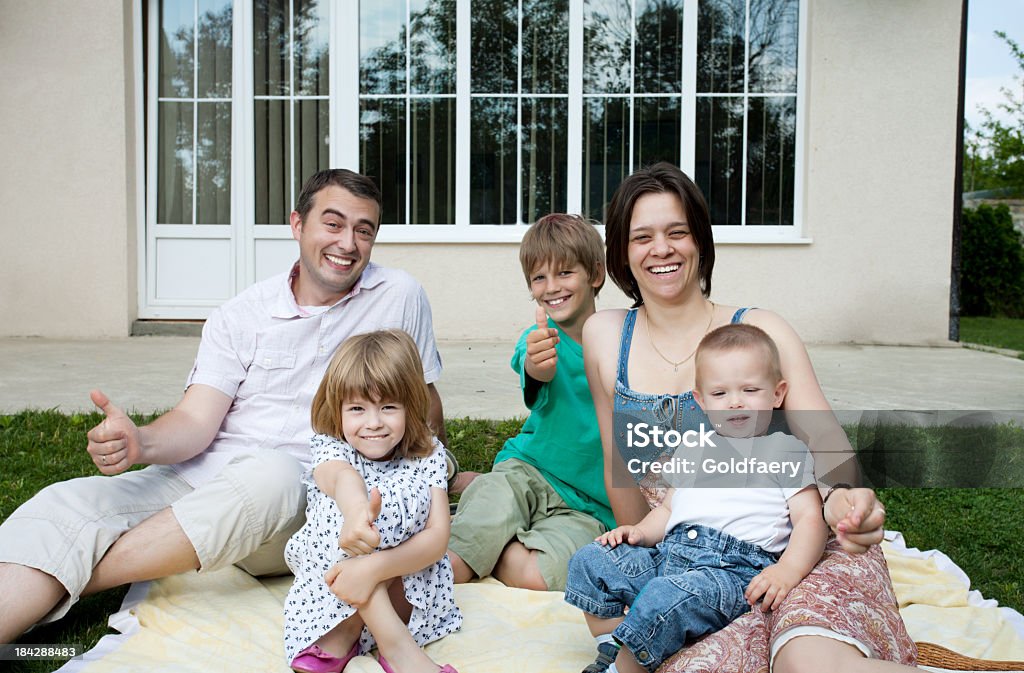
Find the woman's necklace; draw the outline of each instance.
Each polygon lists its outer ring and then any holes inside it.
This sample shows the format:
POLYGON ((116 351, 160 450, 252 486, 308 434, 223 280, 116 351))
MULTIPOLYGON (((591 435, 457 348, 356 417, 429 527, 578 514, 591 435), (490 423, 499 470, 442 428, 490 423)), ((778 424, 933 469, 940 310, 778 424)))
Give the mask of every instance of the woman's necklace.
MULTIPOLYGON (((691 359, 696 354, 697 346, 686 357, 679 361, 673 361, 664 355, 658 348, 652 338, 649 323, 649 316, 645 314, 645 325, 649 341, 656 354, 669 364, 673 366, 675 372, 678 372, 678 367, 691 359)), ((709 331, 714 316, 715 304, 709 301, 711 308, 708 323, 701 337, 709 331)), ((698 347, 700 340, 698 339, 698 347)))

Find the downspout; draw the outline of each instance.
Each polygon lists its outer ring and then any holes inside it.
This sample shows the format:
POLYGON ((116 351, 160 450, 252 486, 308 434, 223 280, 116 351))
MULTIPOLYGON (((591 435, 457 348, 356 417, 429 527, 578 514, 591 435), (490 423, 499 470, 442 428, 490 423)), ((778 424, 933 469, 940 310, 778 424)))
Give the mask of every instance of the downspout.
POLYGON ((949 340, 958 342, 960 338, 959 329, 960 303, 961 255, 961 225, 963 202, 964 136, 965 90, 966 74, 968 14, 968 0, 962 0, 960 42, 957 120, 957 136, 955 166, 952 244, 950 296, 949 323, 949 340))

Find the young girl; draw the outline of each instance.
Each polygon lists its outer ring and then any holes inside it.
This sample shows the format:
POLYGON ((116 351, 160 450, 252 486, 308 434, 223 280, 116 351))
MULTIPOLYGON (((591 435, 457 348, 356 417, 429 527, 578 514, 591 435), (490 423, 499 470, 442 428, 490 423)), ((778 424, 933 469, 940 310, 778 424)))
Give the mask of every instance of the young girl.
POLYGON ((459 629, 463 619, 453 600, 453 575, 446 551, 449 534, 445 452, 426 424, 430 400, 418 354, 411 337, 397 329, 352 336, 337 349, 312 404, 312 470, 303 477, 307 487, 306 524, 290 539, 284 556, 296 578, 285 602, 285 650, 292 670, 313 673, 336 673, 344 669, 350 659, 377 646, 381 667, 387 672, 408 673, 426 671, 456 672, 449 664, 440 668, 419 648, 459 629))

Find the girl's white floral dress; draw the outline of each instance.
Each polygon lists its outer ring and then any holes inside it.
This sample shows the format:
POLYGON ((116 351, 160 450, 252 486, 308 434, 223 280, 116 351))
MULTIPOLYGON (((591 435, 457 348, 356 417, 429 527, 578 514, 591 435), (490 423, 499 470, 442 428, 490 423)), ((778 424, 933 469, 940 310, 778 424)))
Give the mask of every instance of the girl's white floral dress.
MULTIPOLYGON (((326 571, 337 562, 348 557, 337 545, 343 517, 334 499, 319 490, 313 479, 312 469, 328 460, 344 460, 361 474, 368 490, 376 486, 382 494, 382 511, 375 523, 381 535, 380 549, 395 547, 425 527, 430 509, 430 487, 447 488, 447 477, 444 447, 435 438, 433 453, 421 459, 395 458, 383 462, 365 458, 344 441, 327 435, 318 434, 311 439, 312 467, 302 476, 307 488, 306 524, 288 541, 284 558, 296 577, 286 599, 284 636, 287 661, 353 614, 355 609, 332 594, 323 580, 326 571)), ((402 578, 406 599, 414 607, 407 627, 420 647, 460 629, 462 617, 454 602, 453 573, 446 554, 441 560, 420 571, 402 578)), ((360 639, 361 654, 376 646, 365 626, 360 639)))

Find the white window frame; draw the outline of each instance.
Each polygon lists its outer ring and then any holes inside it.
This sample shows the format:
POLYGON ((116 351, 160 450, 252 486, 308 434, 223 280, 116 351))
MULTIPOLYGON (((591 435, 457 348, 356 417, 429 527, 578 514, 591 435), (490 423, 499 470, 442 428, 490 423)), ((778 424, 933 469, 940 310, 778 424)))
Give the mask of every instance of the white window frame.
MULTIPOLYGON (((237 80, 240 65, 238 57, 239 5, 247 3, 233 0, 232 98, 232 141, 231 156, 232 172, 231 215, 229 224, 160 224, 156 223, 158 162, 158 141, 159 77, 158 66, 160 21, 159 0, 148 0, 147 22, 143 26, 143 0, 137 0, 138 14, 136 48, 141 62, 146 62, 145 109, 140 105, 139 110, 146 109, 145 145, 146 149, 145 174, 139 181, 146 185, 144 226, 140 227, 139 240, 145 244, 140 246, 139 295, 139 319, 193 319, 198 312, 204 314, 223 303, 223 299, 189 299, 184 306, 180 299, 161 299, 157 297, 157 240, 206 239, 227 240, 231 249, 237 253, 245 239, 245 228, 238 225, 243 213, 239 209, 239 159, 246 155, 239 153, 238 105, 239 95, 237 80), (148 57, 142 61, 142 29, 147 31, 148 57)), ((231 254, 229 273, 235 284, 235 291, 251 283, 244 280, 251 254, 231 254)), ((194 73, 192 102, 193 106, 193 148, 197 141, 198 129, 196 123, 198 95, 194 73)), ((195 216, 196 185, 193 185, 193 220, 195 216)), ((199 179, 197 169, 193 180, 199 179)), ((252 56, 248 60, 251 70, 252 56)), ((193 161, 197 155, 193 150, 193 161)))
MULTIPOLYGON (((156 298, 156 239, 213 238, 229 240, 234 252, 230 264, 236 292, 255 281, 255 241, 292 238, 288 225, 255 225, 253 21, 252 0, 233 0, 231 200, 230 225, 173 225, 156 223, 159 0, 135 0, 137 15, 134 49, 141 63, 143 30, 149 35, 145 87, 144 91, 141 68, 136 74, 139 117, 139 154, 145 139, 145 162, 140 160, 140 185, 145 185, 144 216, 139 218, 139 318, 192 318, 220 304, 220 300, 190 300, 185 307, 179 301, 156 298), (143 6, 148 6, 148 21, 143 25, 143 6), (146 112, 144 128, 141 121, 143 108, 146 112)), ((459 0, 456 9, 456 121, 455 222, 450 224, 396 224, 383 226, 377 240, 381 243, 519 243, 529 224, 470 224, 470 212, 471 0, 459 0)), ((359 44, 351 29, 359 14, 360 0, 327 0, 330 42, 329 66, 330 89, 329 154, 331 166, 359 169, 359 44)), ((805 143, 808 0, 800 0, 799 12, 794 185, 794 225, 781 226, 718 225, 713 228, 716 244, 806 244, 812 240, 804 235, 805 143)), ((567 211, 582 212, 583 117, 583 0, 569 0, 568 116, 567 137, 567 211)), ((684 0, 684 55, 681 100, 682 127, 681 169, 693 176, 696 96, 697 0, 684 0)), ((745 115, 743 163, 745 175, 747 131, 745 115)), ((516 167, 521 172, 522 152, 517 150, 516 167)), ((517 214, 522 210, 521 193, 517 193, 517 214)), ((745 214, 746 189, 742 209, 745 214)))
MULTIPOLYGON (((456 148, 455 223, 446 224, 389 224, 381 227, 377 243, 520 243, 529 223, 494 225, 470 223, 470 135, 471 85, 471 0, 459 0, 456 9, 456 148)), ((358 17, 360 0, 330 0, 331 166, 359 169, 359 43, 352 38, 351 18, 358 17)), ((803 218, 805 86, 807 66, 807 0, 801 0, 799 8, 797 102, 794 179, 794 225, 717 225, 713 228, 716 243, 810 244, 811 240, 803 235, 803 218)), ((569 60, 567 148, 567 212, 579 213, 582 209, 583 115, 583 0, 569 0, 569 60)), ((235 58, 235 98, 241 97, 245 117, 234 116, 239 142, 247 143, 240 156, 233 153, 236 167, 240 158, 245 162, 244 196, 245 222, 253 222, 254 175, 252 163, 253 111, 252 26, 251 1, 235 0, 236 22, 244 12, 246 20, 241 32, 247 49, 235 52, 245 58, 235 58), (238 83, 244 83, 246 90, 240 97, 238 83)), ((697 32, 698 2, 684 0, 684 57, 681 101, 682 127, 681 169, 691 176, 695 173, 695 144, 697 32)), ((265 239, 291 239, 290 229, 278 225, 249 225, 251 245, 254 236, 265 239)), ((745 175, 747 131, 745 114, 743 160, 745 175)), ((517 215, 522 209, 520 189, 516 193, 517 215)), ((517 169, 521 172, 521 144, 517 151, 517 169)), ((745 214, 746 193, 743 189, 743 210, 745 214)), ((744 96, 762 96, 747 93, 745 80, 744 96)), ((236 27, 236 45, 241 45, 236 27)), ((247 276, 251 278, 252 268, 246 268, 247 276)), ((604 235, 602 224, 597 229, 604 235)))
MULTIPOLYGON (((803 202, 803 188, 806 177, 804 170, 804 154, 807 53, 807 24, 808 0, 799 0, 797 50, 797 90, 795 94, 753 93, 749 92, 749 78, 745 76, 743 92, 744 105, 742 162, 743 184, 740 213, 745 221, 747 212, 747 195, 746 184, 748 149, 749 100, 753 98, 792 97, 796 99, 796 121, 794 145, 794 225, 713 225, 713 232, 715 244, 808 244, 813 241, 804 235, 803 202)), ((693 67, 687 68, 684 59, 684 123, 683 138, 693 138, 695 134, 696 98, 696 45, 697 3, 684 1, 684 34, 688 61, 693 67)), ((744 64, 749 64, 750 32, 750 0, 745 0, 744 64)), ((688 148, 684 145, 682 170, 693 177, 695 164, 695 144, 688 148)), ((701 94, 702 98, 719 97, 715 94, 701 94)), ((722 97, 738 97, 725 93, 722 97)))
MULTIPOLYGON (((497 225, 471 224, 469 220, 470 126, 465 122, 470 116, 471 0, 457 2, 456 115, 456 157, 455 222, 451 224, 390 224, 382 227, 377 240, 384 243, 518 243, 528 227, 527 223, 497 225)), ((715 225, 715 243, 807 244, 811 240, 803 235, 804 133, 805 108, 807 0, 799 3, 798 43, 794 185, 794 225, 715 225)), ((583 0, 569 0, 569 71, 567 143, 567 211, 577 213, 582 211, 583 113, 583 0)), ((695 159, 696 75, 698 2, 684 0, 684 54, 681 111, 683 121, 680 168, 690 176, 694 175, 695 159)), ((353 61, 348 61, 351 90, 342 98, 358 102, 358 50, 356 46, 353 61)), ((342 132, 343 137, 358 138, 358 109, 342 132)), ((742 159, 745 185, 747 154, 747 118, 745 114, 742 159)), ((745 77, 743 98, 776 96, 780 94, 749 94, 745 77)), ((517 183, 521 182, 521 140, 517 152, 517 183)), ((349 155, 353 160, 344 166, 358 167, 358 147, 349 155)), ((747 0, 746 47, 749 51, 749 4, 747 0)), ((522 212, 521 190, 517 190, 517 215, 522 212)), ((741 211, 746 216, 746 192, 744 188, 741 211)), ((632 92, 621 96, 635 100, 637 96, 632 92)), ((629 128, 631 149, 633 126, 631 122, 629 128)), ((351 0, 347 5, 358 4, 358 0, 351 0)), ((635 106, 630 106, 631 121, 635 106)), ((632 169, 633 153, 628 158, 632 169)), ((636 3, 632 1, 635 17, 636 3)))

